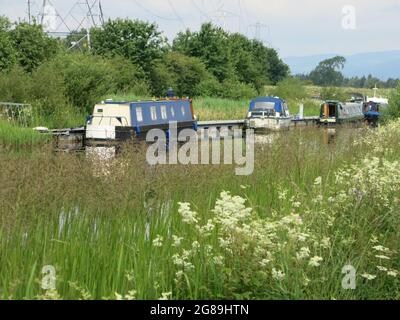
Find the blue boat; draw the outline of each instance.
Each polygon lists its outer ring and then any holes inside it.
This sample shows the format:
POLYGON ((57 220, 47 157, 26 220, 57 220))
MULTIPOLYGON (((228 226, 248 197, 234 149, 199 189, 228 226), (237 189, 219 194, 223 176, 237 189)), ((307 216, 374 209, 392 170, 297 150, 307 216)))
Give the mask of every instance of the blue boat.
POLYGON ((266 96, 268 97, 259 97, 252 100, 250 104, 248 115, 246 120, 246 124, 248 128, 256 130, 265 130, 278 131, 284 129, 289 129, 292 121, 293 117, 290 116, 289 110, 286 101, 278 97, 266 96))
POLYGON ((145 139, 147 133, 153 129, 160 129, 168 133, 171 123, 176 123, 178 132, 184 129, 192 129, 197 130, 197 121, 193 111, 192 99, 172 99, 161 99, 148 101, 116 102, 109 100, 95 106, 92 116, 88 117, 85 129, 85 136, 86 140, 97 141, 119 141, 128 140, 134 138, 145 139))

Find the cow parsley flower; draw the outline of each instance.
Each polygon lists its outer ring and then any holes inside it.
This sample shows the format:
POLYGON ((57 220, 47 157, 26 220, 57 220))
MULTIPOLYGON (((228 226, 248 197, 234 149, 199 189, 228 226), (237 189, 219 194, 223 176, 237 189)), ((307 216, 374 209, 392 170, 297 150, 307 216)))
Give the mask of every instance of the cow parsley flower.
POLYGON ((197 215, 198 214, 190 209, 190 204, 188 203, 180 203, 182 202, 178 203, 179 207, 178 211, 182 217, 182 221, 187 224, 197 224, 198 222, 197 215))
POLYGON ((161 247, 163 244, 163 237, 162 237, 158 235, 157 236, 153 241, 153 246, 156 247, 161 247))
POLYGON ((389 270, 385 267, 381 266, 377 266, 377 269, 380 271, 386 272, 389 270))
POLYGON ((360 276, 368 280, 373 280, 378 276, 374 275, 373 275, 366 273, 365 273, 360 276))
POLYGON ((157 300, 169 300, 172 295, 172 292, 164 292, 166 293, 162 293, 162 297, 157 300))
POLYGON ((399 275, 398 271, 394 270, 391 270, 387 272, 387 274, 388 276, 397 277, 398 273, 399 275))
POLYGON ((298 253, 296 255, 297 260, 301 260, 309 257, 310 255, 310 249, 307 247, 302 247, 298 253))
POLYGON ((173 242, 172 246, 174 247, 178 247, 180 246, 183 239, 182 237, 179 237, 175 235, 172 236, 173 242))
POLYGON ((280 270, 276 270, 274 267, 272 270, 272 276, 274 279, 279 281, 285 278, 285 274, 284 272, 280 270))
POLYGON ((375 257, 379 259, 386 260, 390 260, 390 258, 384 255, 376 255, 375 257))
POLYGON ((384 252, 389 252, 389 248, 387 248, 381 245, 377 245, 379 246, 374 246, 373 249, 377 251, 384 252))
POLYGON ((319 267, 320 266, 320 262, 324 261, 323 260, 323 258, 318 256, 315 256, 311 258, 309 262, 309 266, 315 267, 319 267))

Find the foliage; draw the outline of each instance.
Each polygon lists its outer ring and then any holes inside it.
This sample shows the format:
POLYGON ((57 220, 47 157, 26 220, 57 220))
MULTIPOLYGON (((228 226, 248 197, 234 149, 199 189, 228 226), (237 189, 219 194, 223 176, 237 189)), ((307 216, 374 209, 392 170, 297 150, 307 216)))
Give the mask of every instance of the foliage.
POLYGON ((158 96, 165 96, 166 93, 169 87, 173 88, 176 95, 179 96, 190 96, 192 97, 201 94, 199 87, 200 83, 211 76, 206 70, 205 66, 198 58, 190 57, 184 55, 176 52, 169 52, 161 59, 156 61, 151 76, 151 81, 154 94, 158 96))
POLYGON ((270 82, 274 84, 284 78, 288 75, 288 67, 281 60, 275 50, 264 46, 261 42, 255 40, 251 40, 240 34, 231 34, 226 32, 221 28, 214 26, 210 23, 203 24, 199 32, 192 32, 188 31, 178 34, 173 43, 172 49, 187 55, 198 57, 204 62, 207 68, 221 83, 226 80, 239 82, 250 85, 255 88, 260 92, 265 84, 270 82))
POLYGON ((280 97, 286 100, 301 100, 305 98, 306 98, 307 94, 304 86, 302 81, 298 79, 294 78, 287 78, 277 83, 276 87, 272 90, 272 95, 280 97))
POLYGON ((32 71, 45 61, 55 56, 59 47, 57 41, 49 37, 43 30, 41 25, 24 23, 26 22, 20 22, 10 32, 13 42, 13 44, 17 51, 17 59, 19 63, 26 71, 30 72, 32 71))
POLYGON ((309 77, 315 85, 326 86, 340 86, 343 82, 344 78, 341 71, 344 67, 346 60, 343 56, 337 56, 332 58, 321 61, 317 67, 310 73, 309 77))
POLYGON ((184 33, 179 33, 175 39, 174 38, 172 49, 189 56, 200 58, 204 63, 209 71, 221 82, 225 79, 231 77, 233 72, 231 63, 229 57, 229 51, 227 50, 228 44, 228 35, 222 28, 213 26, 210 22, 202 25, 200 31, 196 32, 191 32, 188 30, 184 33))
POLYGON ((6 17, 0 16, 0 71, 8 69, 13 65, 16 60, 16 53, 10 33, 11 23, 6 17))
POLYGON ((321 99, 325 101, 330 100, 335 100, 343 102, 347 101, 346 100, 347 96, 343 89, 342 88, 334 87, 323 87, 321 91, 321 99))
POLYGON ((165 40, 158 30, 156 25, 137 20, 121 19, 107 21, 101 28, 97 28, 91 29, 91 36, 93 53, 105 56, 122 56, 128 59, 135 65, 139 66, 146 74, 150 73, 155 59, 160 58, 165 46, 165 40))
POLYGON ((385 121, 389 121, 388 120, 400 118, 400 83, 396 90, 393 91, 389 99, 389 107, 385 109, 383 109, 383 114, 385 121))
POLYGON ((35 146, 49 142, 51 138, 48 135, 39 133, 30 128, 22 128, 0 119, 0 148, 10 148, 17 149, 35 146))

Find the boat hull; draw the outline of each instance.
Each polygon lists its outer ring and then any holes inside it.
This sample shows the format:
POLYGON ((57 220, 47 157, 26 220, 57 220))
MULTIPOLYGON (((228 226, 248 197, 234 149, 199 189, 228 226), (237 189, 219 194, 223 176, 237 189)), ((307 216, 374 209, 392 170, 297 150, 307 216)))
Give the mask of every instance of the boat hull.
POLYGON ((289 130, 290 126, 291 126, 292 118, 287 118, 279 117, 281 118, 273 117, 267 117, 263 118, 251 118, 247 120, 248 126, 251 130, 252 129, 259 131, 276 131, 289 130))

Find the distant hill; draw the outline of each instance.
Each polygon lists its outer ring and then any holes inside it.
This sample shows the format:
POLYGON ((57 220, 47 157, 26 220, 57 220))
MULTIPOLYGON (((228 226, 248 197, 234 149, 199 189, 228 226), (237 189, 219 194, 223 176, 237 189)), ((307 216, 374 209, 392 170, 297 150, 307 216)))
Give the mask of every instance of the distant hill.
MULTIPOLYGON (((363 53, 345 56, 347 60, 344 71, 343 72, 346 77, 360 76, 358 77, 367 76, 370 74, 383 80, 387 80, 389 78, 400 78, 400 51, 386 51, 382 52, 373 52, 363 53)), ((320 61, 341 54, 327 54, 298 57, 287 57, 282 59, 290 66, 292 74, 308 73, 314 69, 320 61)))

